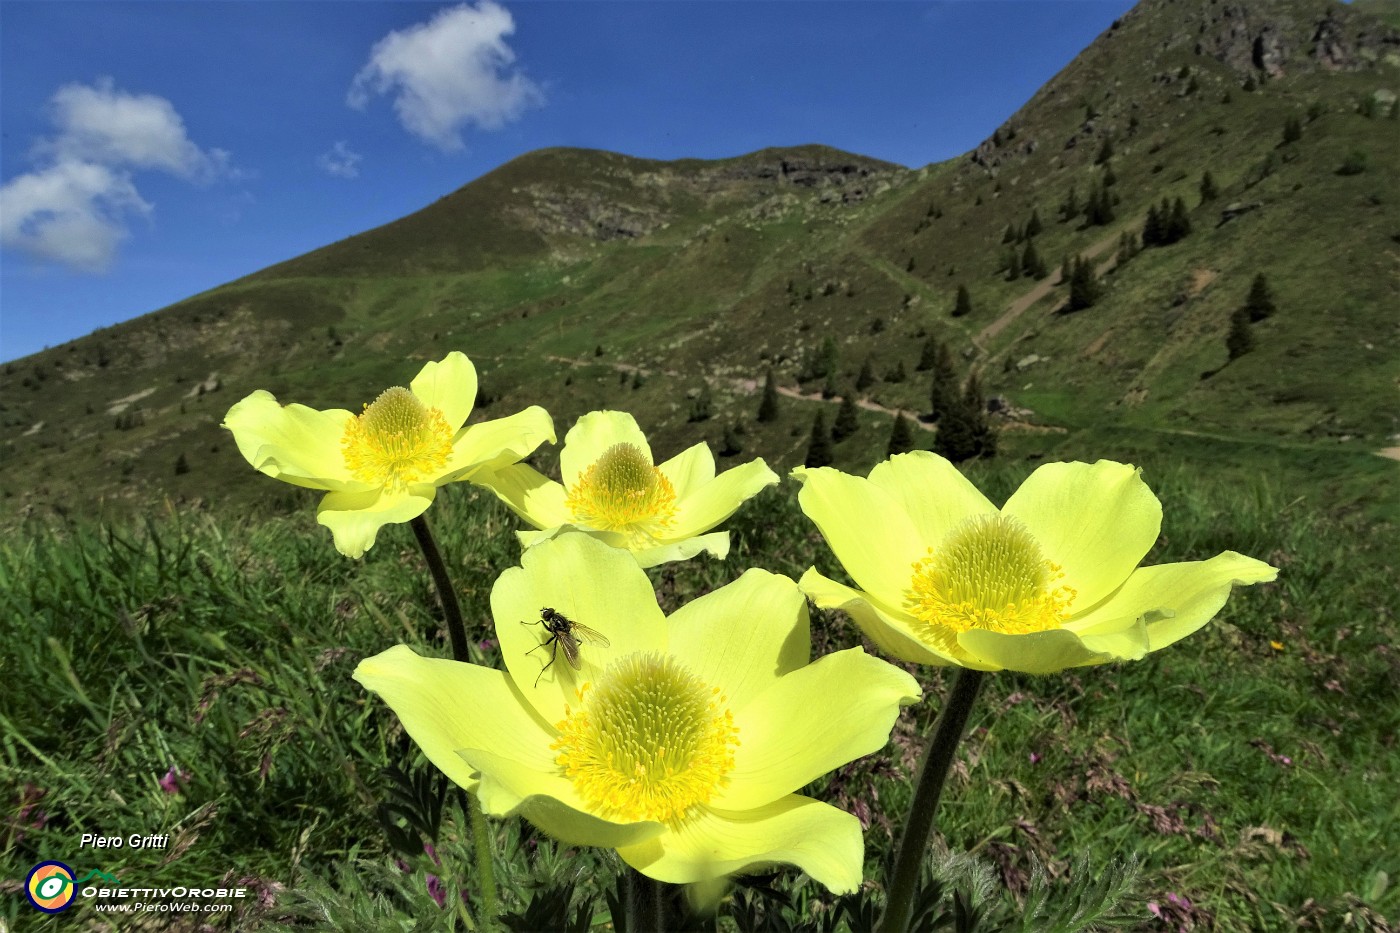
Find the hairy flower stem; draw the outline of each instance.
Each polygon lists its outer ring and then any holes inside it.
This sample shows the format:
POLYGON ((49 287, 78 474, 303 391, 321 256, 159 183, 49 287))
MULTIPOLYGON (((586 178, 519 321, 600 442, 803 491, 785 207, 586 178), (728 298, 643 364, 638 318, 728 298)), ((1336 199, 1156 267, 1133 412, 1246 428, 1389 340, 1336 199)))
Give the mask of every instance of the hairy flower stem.
POLYGON ((944 784, 985 674, 969 668, 960 668, 923 757, 913 799, 889 884, 885 911, 876 929, 876 933, 906 933, 910 922, 915 894, 934 825, 934 816, 944 784))
POLYGON ((626 870, 625 899, 626 933, 664 933, 670 928, 665 893, 662 883, 654 880, 629 866, 626 870))
MULTIPOLYGON (((467 638, 459 604, 444 562, 424 516, 419 515, 410 522, 435 583, 448 627, 454 660, 465 663, 469 662, 467 638)), ((483 921, 487 928, 496 916, 497 898, 488 827, 479 803, 469 793, 464 803, 472 825, 475 844, 476 873, 481 892, 483 921)))
POLYGON ((460 608, 443 560, 424 516, 420 514, 410 522, 435 583, 448 627, 454 660, 461 662, 469 662, 467 638, 460 608))
POLYGON ((482 903, 483 929, 492 929, 497 912, 498 901, 491 850, 489 828, 485 814, 475 796, 467 793, 463 804, 469 813, 475 842, 475 855, 477 866, 477 877, 482 903))

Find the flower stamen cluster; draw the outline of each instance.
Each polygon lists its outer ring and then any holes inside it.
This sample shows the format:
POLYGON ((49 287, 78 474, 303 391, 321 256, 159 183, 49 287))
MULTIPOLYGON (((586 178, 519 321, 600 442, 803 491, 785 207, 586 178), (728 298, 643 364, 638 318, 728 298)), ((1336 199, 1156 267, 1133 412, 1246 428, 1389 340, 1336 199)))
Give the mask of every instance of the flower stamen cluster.
POLYGON ((627 822, 651 820, 677 826, 727 784, 739 738, 733 717, 719 688, 708 686, 669 656, 641 652, 621 659, 608 667, 595 684, 586 684, 578 693, 579 707, 566 707, 566 717, 556 725, 560 736, 550 747, 559 753, 556 761, 583 799, 603 817, 627 822))
POLYGON ((1070 586, 1053 586, 1063 575, 1061 568, 1046 559, 1034 537, 1021 521, 1004 514, 971 516, 949 532, 940 545, 912 565, 914 570, 905 605, 908 613, 926 624, 925 636, 947 650, 956 644, 956 634, 979 628, 1009 634, 1025 634, 1060 627, 1076 594, 1070 586))
POLYGON ((453 433, 440 409, 427 407, 408 388, 392 387, 386 390, 357 417, 347 422, 341 442, 346 467, 356 479, 396 490, 433 477, 445 467, 452 452, 453 433))
POLYGON ((672 483, 659 468, 655 467, 646 453, 632 443, 614 443, 599 458, 580 474, 577 483, 568 491, 566 505, 576 521, 595 529, 628 533, 637 538, 656 537, 664 533, 672 524, 676 511, 676 494, 672 483))

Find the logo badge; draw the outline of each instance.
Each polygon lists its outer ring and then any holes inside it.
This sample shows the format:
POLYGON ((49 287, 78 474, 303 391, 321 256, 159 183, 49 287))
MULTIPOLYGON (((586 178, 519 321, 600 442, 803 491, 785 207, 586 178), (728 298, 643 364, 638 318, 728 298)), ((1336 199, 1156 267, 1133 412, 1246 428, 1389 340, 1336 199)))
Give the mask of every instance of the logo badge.
POLYGON ((76 894, 74 874, 71 868, 62 862, 54 861, 47 861, 37 864, 28 874, 25 887, 26 897, 35 908, 45 913, 58 913, 70 907, 76 894))

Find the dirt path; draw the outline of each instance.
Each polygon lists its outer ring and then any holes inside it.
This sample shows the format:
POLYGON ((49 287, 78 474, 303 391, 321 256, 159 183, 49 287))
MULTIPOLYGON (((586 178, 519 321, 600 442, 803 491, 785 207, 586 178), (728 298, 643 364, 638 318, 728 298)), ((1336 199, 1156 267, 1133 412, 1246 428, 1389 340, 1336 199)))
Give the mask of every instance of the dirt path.
MULTIPOLYGON (((608 367, 618 372, 633 373, 639 373, 644 376, 650 376, 656 371, 639 365, 613 361, 605 361, 598 358, 570 358, 554 355, 548 355, 544 358, 552 361, 569 364, 573 368, 590 365, 599 365, 608 367)), ((679 377, 680 373, 673 370, 659 370, 662 374, 671 377, 679 377)))
POLYGON ((1396 460, 1400 460, 1400 446, 1385 448, 1377 452, 1378 455, 1384 457, 1396 460))
MULTIPOLYGON (((1002 315, 974 336, 974 343, 980 346, 983 342, 996 336, 1024 312, 1051 292, 1061 279, 1057 276, 1053 281, 1048 277, 1013 301, 1002 315)), ((1119 230, 1095 243, 1079 255, 1091 259, 1117 245, 1123 230, 1119 230)), ((1100 277, 1113 268, 1116 259, 1111 259, 1097 266, 1097 273, 1100 277)))

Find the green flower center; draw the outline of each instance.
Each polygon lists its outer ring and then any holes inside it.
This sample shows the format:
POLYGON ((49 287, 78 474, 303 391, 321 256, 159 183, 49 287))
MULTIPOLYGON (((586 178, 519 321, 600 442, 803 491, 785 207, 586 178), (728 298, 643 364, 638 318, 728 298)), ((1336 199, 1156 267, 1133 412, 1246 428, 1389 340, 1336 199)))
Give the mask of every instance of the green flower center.
POLYGON ((607 449, 597 460, 581 473, 575 485, 568 491, 566 505, 578 522, 594 529, 627 533, 637 544, 659 536, 671 525, 676 511, 674 486, 641 449, 631 443, 618 443, 607 449))
POLYGON ((654 820, 678 825, 723 787, 734 764, 734 748, 739 742, 731 714, 718 688, 710 687, 667 656, 651 653, 631 655, 611 664, 594 684, 587 684, 578 692, 579 707, 566 709, 566 718, 557 724, 559 736, 551 747, 559 753, 555 760, 583 798, 604 818, 626 821, 654 820))
POLYGON ((439 409, 426 407, 409 389, 393 387, 386 390, 357 417, 347 423, 341 443, 346 466, 355 478, 364 482, 383 485, 393 490, 400 490, 411 483, 434 479, 447 464, 451 454, 453 433, 439 409))
POLYGON ((913 564, 914 572, 904 608, 928 626, 925 635, 946 649, 956 644, 956 634, 976 628, 1019 635, 1059 627, 1076 592, 1069 587, 1054 585, 1063 575, 1059 567, 1045 559, 1036 540, 1022 522, 1001 513, 970 517, 955 528, 924 558, 913 564))

